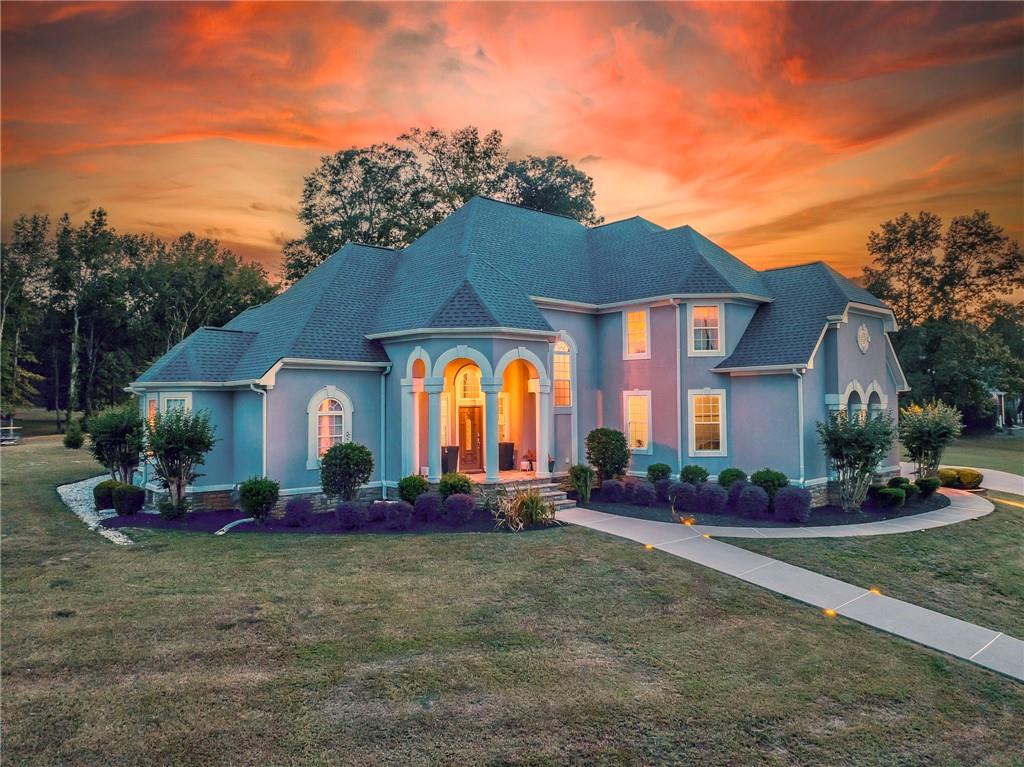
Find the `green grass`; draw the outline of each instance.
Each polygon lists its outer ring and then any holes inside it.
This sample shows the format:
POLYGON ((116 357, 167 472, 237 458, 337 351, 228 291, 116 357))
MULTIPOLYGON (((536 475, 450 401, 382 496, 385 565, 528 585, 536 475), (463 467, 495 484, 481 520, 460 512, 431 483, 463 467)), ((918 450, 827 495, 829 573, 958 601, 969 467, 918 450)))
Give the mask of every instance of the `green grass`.
MULTIPOLYGON (((737 539, 728 542, 775 558, 859 585, 879 587, 885 594, 1020 637, 1024 636, 1024 510, 999 501, 999 496, 990 495, 997 507, 994 512, 977 520, 908 534, 843 539, 765 540, 737 539)), ((1019 504, 1024 498, 1007 496, 1019 504)))
MULTIPOLYGON (((56 413, 52 411, 37 407, 20 408, 15 416, 13 425, 22 429, 21 433, 22 437, 57 435, 56 413)), ((79 419, 83 413, 77 412, 72 414, 75 420, 79 419)), ((3 426, 11 425, 9 419, 3 419, 3 426)))
POLYGON ((988 468, 1024 475, 1024 429, 1015 429, 1012 436, 1001 435, 969 436, 962 437, 943 453, 942 463, 947 465, 976 467, 981 469, 988 468))
POLYGON ((5 763, 27 765, 597 764, 796 765, 1013 764, 1019 755, 1019 723, 1024 715, 1024 688, 992 673, 817 611, 660 552, 579 528, 552 529, 525 536, 482 534, 411 536, 231 536, 132 530, 138 545, 122 549, 89 532, 60 505, 53 486, 94 472, 84 453, 63 451, 55 438, 39 438, 2 452, 2 720, 5 763))

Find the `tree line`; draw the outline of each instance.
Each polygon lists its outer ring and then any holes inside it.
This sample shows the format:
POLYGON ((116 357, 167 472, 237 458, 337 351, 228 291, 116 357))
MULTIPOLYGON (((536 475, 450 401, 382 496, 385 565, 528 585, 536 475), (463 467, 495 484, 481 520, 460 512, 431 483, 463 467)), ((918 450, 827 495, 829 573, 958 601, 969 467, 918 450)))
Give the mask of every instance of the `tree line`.
POLYGON ((907 213, 886 222, 868 236, 867 249, 874 262, 862 274, 865 288, 891 305, 900 328, 891 339, 912 390, 905 399, 922 405, 936 399, 961 409, 966 427, 991 427, 996 415, 991 390, 1005 391, 1019 412, 1024 394, 1024 305, 1004 299, 1024 286, 1024 261, 1019 244, 1009 238, 985 211, 976 210, 971 214, 952 217, 944 233, 940 216, 922 211, 915 217, 907 213))

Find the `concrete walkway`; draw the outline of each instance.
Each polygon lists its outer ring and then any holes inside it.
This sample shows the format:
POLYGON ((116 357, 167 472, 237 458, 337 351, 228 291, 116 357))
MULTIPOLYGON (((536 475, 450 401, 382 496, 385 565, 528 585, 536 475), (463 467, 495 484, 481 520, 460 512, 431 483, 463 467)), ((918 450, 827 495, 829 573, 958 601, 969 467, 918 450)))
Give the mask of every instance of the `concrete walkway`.
MULTIPOLYGON (((982 487, 1000 492, 1020 495, 1024 495, 1024 476, 998 470, 983 468, 974 469, 983 474, 982 487)), ((914 463, 901 462, 900 467, 901 474, 905 476, 913 476, 914 463)), ((941 468, 976 468, 960 465, 942 465, 941 468)))
POLYGON ((964 659, 1024 682, 1024 642, 1003 633, 969 623, 883 595, 872 589, 847 583, 715 540, 699 528, 618 516, 581 508, 557 512, 559 520, 621 537, 690 561, 820 608, 827 618, 843 616, 964 659))

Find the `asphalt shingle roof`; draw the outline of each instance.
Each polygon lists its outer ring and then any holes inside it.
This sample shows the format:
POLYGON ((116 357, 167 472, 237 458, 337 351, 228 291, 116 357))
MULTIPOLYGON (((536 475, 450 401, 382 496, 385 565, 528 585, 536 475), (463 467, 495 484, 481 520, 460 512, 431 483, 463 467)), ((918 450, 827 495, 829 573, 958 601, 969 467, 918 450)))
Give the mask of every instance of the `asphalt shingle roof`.
POLYGON ((760 306, 738 348, 719 368, 805 361, 829 313, 841 312, 847 301, 883 304, 821 263, 759 273, 687 225, 668 230, 639 217, 589 229, 574 220, 477 196, 401 251, 349 243, 272 301, 243 312, 220 329, 203 328, 171 350, 140 377, 139 381, 222 381, 258 379, 282 357, 387 363, 388 358, 380 343, 367 337, 419 329, 504 327, 544 331, 553 330, 531 297, 566 300, 589 304, 608 304, 676 294, 744 294, 774 301, 760 306))

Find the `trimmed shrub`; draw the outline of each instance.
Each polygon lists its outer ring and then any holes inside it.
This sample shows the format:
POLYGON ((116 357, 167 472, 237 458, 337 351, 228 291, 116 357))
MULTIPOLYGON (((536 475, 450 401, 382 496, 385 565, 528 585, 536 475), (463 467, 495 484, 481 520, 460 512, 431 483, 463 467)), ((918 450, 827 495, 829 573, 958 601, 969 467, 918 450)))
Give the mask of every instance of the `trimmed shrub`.
POLYGON ((120 481, 109 479, 101 482, 93 488, 93 494, 96 511, 97 510, 114 508, 112 493, 114 489, 122 484, 120 481))
POLYGON ((264 477, 252 477, 239 484, 239 505, 246 515, 255 519, 259 524, 263 524, 270 514, 279 498, 279 483, 264 477))
POLYGON ((749 478, 745 472, 737 468, 730 467, 723 470, 718 474, 717 482, 724 490, 729 490, 732 484, 738 480, 746 481, 749 478))
POLYGON ((332 445, 321 458, 321 482, 323 493, 330 497, 340 497, 344 501, 352 501, 356 498, 360 488, 370 480, 374 465, 372 453, 368 448, 358 443, 349 442, 332 445))
POLYGON ((744 488, 750 486, 750 482, 746 480, 735 480, 730 486, 728 491, 727 508, 734 510, 736 510, 738 506, 740 496, 744 488))
POLYGON ((775 495, 780 488, 788 485, 788 478, 784 473, 767 468, 764 468, 753 473, 750 477, 750 483, 761 488, 767 493, 769 500, 769 505, 773 502, 775 495))
POLYGON ((450 471, 442 476, 439 483, 439 493, 442 499, 445 500, 452 495, 459 494, 468 495, 472 495, 473 491, 473 484, 471 479, 467 475, 450 471))
POLYGON ((767 492, 759 485, 750 484, 742 488, 739 495, 736 507, 737 512, 742 516, 750 518, 757 518, 765 516, 769 510, 770 500, 767 492))
POLYGON ((958 468, 956 470, 959 483, 964 489, 976 489, 980 487, 983 480, 983 474, 971 468, 958 468))
POLYGON ((697 511, 697 487, 691 483, 685 482, 681 482, 677 488, 674 498, 673 508, 677 512, 683 514, 690 514, 697 511))
POLYGON ((428 481, 424 477, 417 475, 411 475, 401 479, 398 484, 397 489, 400 498, 404 501, 410 504, 414 504, 417 497, 422 494, 428 492, 430 488, 428 481))
POLYGON ((590 466, 582 464, 577 464, 570 467, 569 472, 569 478, 571 483, 577 494, 578 501, 585 506, 589 504, 593 488, 595 481, 596 473, 590 466))
POLYGON ((899 487, 910 484, 910 479, 906 477, 900 476, 889 478, 888 483, 886 483, 888 487, 899 487))
POLYGON ((886 485, 874 484, 869 486, 866 493, 866 497, 874 501, 877 501, 879 491, 888 486, 886 485))
POLYGON ((708 480, 708 473, 703 467, 696 465, 686 465, 680 471, 679 478, 681 482, 697 485, 708 480))
POLYGON ((878 491, 878 498, 879 502, 882 506, 891 508, 896 507, 902 507, 905 502, 906 495, 903 488, 892 488, 886 487, 878 491))
POLYGON ((916 498, 921 493, 920 487, 915 484, 909 483, 901 487, 904 491, 906 500, 910 501, 916 498))
POLYGON ((418 521, 425 522, 435 521, 440 518, 442 509, 443 502, 439 493, 431 491, 422 494, 416 498, 414 505, 414 516, 418 521))
POLYGON ((128 402, 123 405, 109 408, 93 415, 89 422, 91 450, 95 458, 109 470, 113 478, 125 483, 130 483, 135 469, 138 465, 143 447, 145 433, 143 420, 136 402, 128 402))
POLYGON ((726 490, 716 483, 706 482, 696 489, 696 509, 707 514, 716 515, 721 514, 726 505, 728 494, 726 490))
POLYGON ((476 502, 472 495, 464 493, 456 493, 447 497, 444 502, 443 511, 443 517, 445 522, 452 527, 466 524, 473 516, 476 506, 476 502))
POLYGON ((370 503, 367 509, 367 522, 374 523, 385 521, 391 505, 390 502, 383 500, 377 500, 370 503))
POLYGON ((646 481, 635 483, 633 495, 633 504, 640 506, 652 506, 656 499, 656 491, 653 484, 646 481))
POLYGON ((938 477, 942 487, 956 487, 959 483, 957 470, 953 469, 942 468, 938 470, 938 477))
POLYGON ((168 498, 163 498, 158 501, 157 507, 159 514, 162 518, 170 520, 177 520, 183 518, 187 512, 189 503, 187 499, 183 498, 177 504, 168 498))
POLYGON ((612 503, 622 503, 624 496, 624 491, 623 482, 616 480, 606 480, 601 486, 601 496, 604 501, 612 503))
POLYGON ((630 462, 631 455, 625 435, 620 431, 608 428, 598 428, 587 434, 586 441, 586 457, 588 462, 595 467, 602 481, 606 480, 623 473, 630 462))
POLYGON ((660 479, 654 483, 656 498, 658 502, 669 502, 671 497, 671 488, 676 482, 668 478, 660 479))
POLYGON ((289 527, 297 528, 300 527, 306 527, 312 524, 313 520, 312 502, 307 498, 292 498, 285 504, 284 523, 289 527))
POLYGON ((367 517, 365 508, 360 504, 350 500, 339 503, 335 508, 335 516, 340 528, 344 530, 352 530, 360 528, 365 524, 367 517))
POLYGON ((121 484, 112 490, 112 497, 114 508, 118 515, 132 515, 138 512, 143 507, 145 500, 145 489, 133 485, 121 484))
POLYGON ((916 484, 920 488, 922 498, 926 498, 934 494, 941 485, 939 478, 924 478, 918 480, 916 484))
POLYGON ((794 486, 786 486, 779 489, 776 494, 774 506, 775 514, 779 519, 800 523, 806 523, 810 518, 812 497, 810 491, 805 488, 794 486))
POLYGON ((63 439, 63 444, 66 449, 80 449, 84 443, 84 437, 82 429, 76 422, 72 421, 67 426, 63 439))
POLYGON ((412 524, 414 510, 412 505, 405 501, 400 501, 388 503, 384 520, 388 529, 397 530, 406 530, 410 528, 412 524))
POLYGON ((623 493, 622 496, 622 502, 628 504, 633 503, 636 486, 636 481, 630 478, 625 478, 621 481, 623 493))
POLYGON ((650 483, 655 484, 657 481, 670 478, 672 473, 671 467, 667 464, 663 463, 656 463, 650 465, 647 470, 647 478, 650 483))

